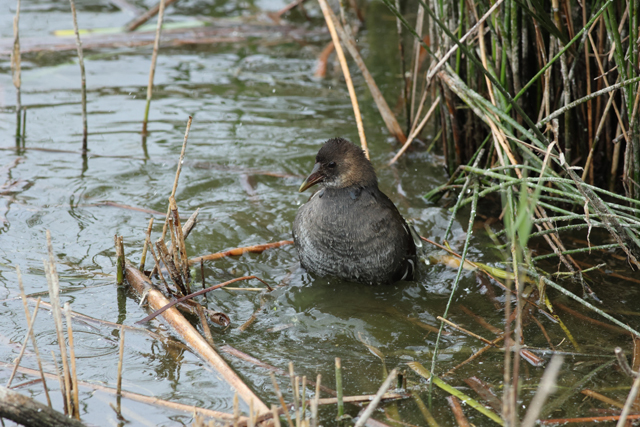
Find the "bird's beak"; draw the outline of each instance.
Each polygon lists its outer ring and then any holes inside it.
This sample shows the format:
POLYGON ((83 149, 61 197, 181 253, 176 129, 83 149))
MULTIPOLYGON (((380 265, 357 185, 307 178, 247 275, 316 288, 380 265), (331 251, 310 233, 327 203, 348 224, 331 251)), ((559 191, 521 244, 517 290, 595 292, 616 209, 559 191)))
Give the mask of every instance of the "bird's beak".
POLYGON ((321 167, 320 163, 315 163, 315 164, 310 174, 303 182, 299 189, 299 192, 302 192, 319 182, 320 182, 325 178, 324 174, 320 172, 320 167, 321 167))

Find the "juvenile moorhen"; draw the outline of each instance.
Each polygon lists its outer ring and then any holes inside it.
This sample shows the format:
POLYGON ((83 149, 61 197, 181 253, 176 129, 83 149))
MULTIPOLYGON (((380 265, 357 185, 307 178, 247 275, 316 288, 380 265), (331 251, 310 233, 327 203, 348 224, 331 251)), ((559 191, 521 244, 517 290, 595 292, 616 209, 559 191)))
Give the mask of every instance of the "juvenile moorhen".
POLYGON ((298 211, 293 226, 293 236, 301 264, 308 271, 320 276, 332 276, 348 281, 370 284, 389 284, 402 280, 413 280, 417 263, 416 247, 409 227, 391 200, 378 189, 377 177, 372 165, 360 148, 343 138, 334 138, 325 142, 316 157, 316 162, 310 174, 299 188, 300 193, 317 183, 320 187, 298 211))

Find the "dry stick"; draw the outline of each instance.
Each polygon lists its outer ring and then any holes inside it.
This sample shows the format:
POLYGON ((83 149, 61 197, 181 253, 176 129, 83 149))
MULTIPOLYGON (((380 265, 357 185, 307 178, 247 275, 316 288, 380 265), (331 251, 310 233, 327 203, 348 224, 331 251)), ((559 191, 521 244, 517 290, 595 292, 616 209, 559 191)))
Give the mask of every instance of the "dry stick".
POLYGON ((87 152, 87 141, 88 133, 86 99, 86 77, 83 56, 82 44, 80 38, 77 21, 75 2, 74 0, 70 0, 74 28, 76 39, 76 43, 79 62, 81 75, 81 99, 82 109, 83 131, 83 137, 82 152, 85 156, 87 152))
POLYGON ((13 29, 14 39, 13 48, 11 54, 11 66, 13 83, 16 89, 16 114, 17 118, 16 127, 16 137, 20 137, 21 119, 21 59, 19 33, 19 21, 21 0, 17 0, 17 5, 16 14, 13 20, 13 29))
POLYGON ((121 415, 121 402, 122 380, 123 358, 124 353, 125 333, 124 328, 120 328, 120 333, 119 354, 117 378, 116 387, 117 413, 121 415))
POLYGON ((390 165, 396 162, 401 155, 405 152, 413 141, 422 130, 425 125, 435 110, 438 105, 440 101, 440 95, 433 101, 432 105, 423 119, 416 128, 412 130, 410 134, 405 143, 398 152, 391 160, 388 164, 390 165))
POLYGON ((367 407, 356 423, 354 427, 363 427, 374 411, 376 409, 382 398, 382 397, 390 387, 397 376, 398 370, 396 367, 391 372, 387 378, 383 383, 380 388, 371 402, 367 407))
POLYGON ((157 4, 153 7, 135 19, 130 23, 126 26, 126 30, 130 32, 133 31, 142 25, 155 15, 159 13, 160 10, 167 7, 177 0, 167 0, 163 3, 162 1, 157 4))
POLYGON ((211 261, 230 256, 239 256, 245 253, 261 253, 267 249, 276 248, 295 243, 289 239, 277 242, 230 249, 225 251, 194 258, 188 261, 190 266, 201 262, 202 261, 211 261))
POLYGON ((152 96, 152 91, 158 52, 165 4, 165 0, 160 0, 158 18, 155 38, 150 69, 147 91, 147 95, 145 111, 143 122, 143 135, 147 135, 147 127, 150 104, 152 96))
MULTIPOLYGON (((160 406, 189 413, 193 413, 194 411, 198 414, 225 420, 232 420, 233 416, 230 414, 203 408, 196 407, 189 405, 172 402, 127 391, 121 391, 122 397, 146 404, 160 406)), ((100 391, 111 394, 118 394, 116 389, 88 382, 78 381, 79 385, 90 389, 100 391)), ((20 372, 35 376, 39 373, 32 369, 22 367, 18 367, 20 372)), ((62 388, 65 387, 59 375, 47 373, 45 375, 50 379, 59 379, 62 388)), ((12 367, 8 363, 0 362, 0 367, 12 367)), ((59 372, 57 362, 52 351, 57 373, 59 372)))
MULTIPOLYGON (((237 375, 182 315, 173 307, 163 313, 163 317, 184 340, 206 361, 224 378, 226 382, 238 392, 240 396, 247 404, 253 399, 255 400, 254 404, 259 414, 261 414, 269 411, 269 409, 251 390, 237 375)), ((152 284, 149 279, 128 263, 125 270, 127 280, 132 287, 141 295, 147 291, 147 300, 151 309, 156 310, 170 303, 152 284)))
POLYGON ((67 356, 66 343, 63 331, 62 322, 62 317, 59 298, 59 283, 51 239, 50 231, 46 229, 46 234, 49 259, 49 263, 45 262, 45 270, 48 274, 47 279, 52 310, 52 316, 54 320, 61 357, 62 362, 64 383, 66 394, 66 402, 67 408, 71 409, 71 397, 70 393, 71 389, 70 378, 67 356))
MULTIPOLYGON (((171 194, 170 197, 174 197, 177 189, 179 178, 184 160, 188 138, 189 133, 193 117, 189 116, 187 124, 184 138, 180 156, 177 167, 171 194)), ((164 241, 166 234, 168 224, 168 220, 170 216, 171 212, 170 207, 168 206, 164 225, 162 233, 161 240, 164 241)), ((195 224, 195 219, 199 210, 198 208, 192 215, 193 219, 192 227, 194 222, 195 224)), ((185 230, 183 230, 185 237, 189 234, 190 230, 189 228, 189 232, 185 232, 185 230)), ((157 270, 155 268, 150 275, 155 274, 157 270)), ((185 225, 185 229, 191 220, 190 218, 185 225)), ((160 268, 157 265, 156 268, 160 268)))
MULTIPOLYGON (((51 402, 46 382, 41 359, 35 336, 32 331, 31 335, 32 343, 36 357, 41 378, 43 385, 48 406, 51 407, 51 402)), ((26 318, 29 319, 30 318, 30 314, 28 306, 27 299, 24 289, 21 272, 19 266, 16 265, 16 271, 25 313, 26 318)))
POLYGON ((38 299, 35 310, 28 324, 28 328, 18 357, 16 358, 14 367, 6 386, 8 388, 10 387, 18 367, 26 349, 26 346, 30 336, 32 333, 33 328, 37 314, 40 302, 39 297, 38 299))
POLYGON ((339 37, 343 42, 362 74, 386 126, 390 133, 397 138, 400 143, 406 142, 406 137, 394 114, 388 105, 384 97, 376 84, 374 79, 365 64, 358 50, 353 36, 348 26, 342 26, 333 12, 329 7, 327 11, 334 25, 336 31, 339 37))
POLYGON ((79 400, 77 379, 75 357, 74 340, 73 335, 70 306, 68 302, 66 302, 64 308, 66 316, 67 328, 69 340, 69 353, 71 369, 71 375, 73 394, 73 400, 74 404, 73 409, 73 414, 76 419, 80 420, 79 405, 79 400))
POLYGON ((355 117, 361 144, 363 150, 368 160, 370 157, 365 135, 360 111, 353 84, 348 67, 345 56, 343 51, 331 17, 331 12, 326 0, 319 0, 320 5, 328 28, 332 38, 347 86, 355 117))
POLYGON ((144 268, 146 260, 147 251, 150 244, 150 237, 153 224, 155 218, 151 217, 149 222, 143 247, 139 270, 143 272, 144 272, 144 268))

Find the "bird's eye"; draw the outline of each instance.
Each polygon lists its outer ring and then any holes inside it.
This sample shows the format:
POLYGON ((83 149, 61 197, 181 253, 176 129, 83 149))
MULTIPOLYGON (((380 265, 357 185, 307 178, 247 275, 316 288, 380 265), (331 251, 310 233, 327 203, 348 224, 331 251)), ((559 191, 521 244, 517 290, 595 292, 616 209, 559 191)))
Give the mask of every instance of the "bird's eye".
POLYGON ((334 168, 336 165, 336 163, 332 161, 330 162, 326 165, 330 168, 334 168))

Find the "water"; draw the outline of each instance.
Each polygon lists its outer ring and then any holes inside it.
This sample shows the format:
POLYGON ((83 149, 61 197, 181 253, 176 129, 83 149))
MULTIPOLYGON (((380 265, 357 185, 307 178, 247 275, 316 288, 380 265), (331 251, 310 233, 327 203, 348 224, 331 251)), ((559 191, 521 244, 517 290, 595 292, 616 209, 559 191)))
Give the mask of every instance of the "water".
MULTIPOLYGON (((323 141, 336 135, 358 141, 348 94, 340 78, 317 79, 311 78, 326 37, 310 44, 253 42, 162 49, 159 56, 147 139, 140 136, 152 47, 108 49, 86 52, 90 156, 85 162, 81 156, 80 78, 74 52, 28 54, 23 57, 22 102, 27 109, 25 149, 15 148, 15 98, 8 58, 0 58, 0 146, 0 201, 0 361, 11 364, 27 329, 13 266, 20 265, 27 294, 38 294, 48 301, 42 261, 47 256, 44 230, 51 230, 63 301, 71 303, 72 310, 107 321, 132 325, 147 314, 135 298, 115 286, 113 235, 124 235, 126 255, 138 263, 150 214, 106 205, 105 201, 163 212, 171 191, 188 116, 194 117, 176 199, 183 216, 201 208, 196 228, 186 243, 191 257, 231 248, 290 239, 292 218, 310 195, 296 192, 323 141)), ((299 267, 294 248, 288 247, 207 263, 205 272, 208 285, 252 273, 274 285, 287 283, 273 292, 216 291, 208 296, 208 307, 228 314, 233 324, 227 329, 212 328, 217 346, 228 344, 284 371, 292 361, 298 374, 313 378, 320 372, 325 386, 334 387, 333 358, 342 358, 345 395, 376 393, 386 370, 416 360, 429 367, 436 335, 424 326, 440 327, 435 317, 443 313, 456 271, 443 266, 422 266, 419 281, 388 287, 373 287, 312 278, 299 267), (237 329, 258 310, 257 320, 245 331, 237 329), (385 355, 384 363, 364 343, 376 348, 385 355)), ((233 411, 233 396, 228 386, 191 352, 172 342, 176 337, 156 319, 144 328, 170 338, 164 343, 143 332, 127 332, 123 378, 124 390, 226 412, 233 411)), ((442 236, 450 217, 446 203, 428 204, 420 196, 446 180, 440 156, 420 150, 406 155, 394 169, 384 166, 396 151, 360 76, 354 75, 373 161, 382 188, 424 237, 442 236)), ((115 387, 119 332, 115 327, 75 321, 74 326, 79 380, 115 387)), ((374 23, 360 33, 359 42, 371 70, 393 108, 400 90, 397 65, 392 64, 395 24, 381 4, 370 3, 368 13, 374 23)), ((482 335, 493 337, 458 308, 464 305, 498 328, 503 328, 504 313, 496 308, 475 273, 465 272, 452 306, 452 319, 482 335)), ((66 4, 34 0, 22 2, 21 37, 48 37, 53 30, 70 28, 72 22, 66 4)), ((168 10, 168 19, 181 22, 203 13, 212 16, 247 15, 258 10, 278 10, 285 4, 275 0, 247 3, 221 2, 214 5, 196 0, 180 2, 168 10)), ((565 315, 564 319, 583 344, 581 351, 610 356, 615 344, 630 349, 628 336, 608 332, 565 315)), ((192 422, 191 414, 123 399, 124 417, 133 425, 185 425, 192 422)), ((501 391, 503 353, 495 350, 447 380, 476 397, 461 380, 474 374, 501 391)), ((78 22, 88 28, 119 26, 131 17, 102 1, 78 3, 78 22)), ((82 420, 98 425, 117 425, 115 413, 107 406, 115 397, 81 387, 82 420)), ((277 402, 267 370, 223 354, 232 367, 268 406, 277 402)), ((441 373, 484 346, 457 331, 442 338, 441 373)), ((34 327, 47 372, 54 372, 49 351, 59 352, 49 311, 41 311, 34 327)), ((628 285, 609 297, 605 276, 593 275, 592 286, 611 308, 632 310, 639 297, 628 285), (624 295, 622 306, 614 295, 624 295)), ((566 365, 563 381, 569 386, 608 358, 575 358, 566 365)), ((480 231, 471 241, 470 259, 494 263, 502 258, 480 231)), ((411 398, 396 405, 402 420, 424 426, 424 420, 411 398)), ((524 365, 525 399, 528 403, 543 369, 524 365)), ((454 425, 443 393, 436 392, 434 414, 443 425, 454 425)), ((452 245, 460 250, 469 215, 465 210, 454 222, 452 245)), ((0 9, 0 37, 11 37, 13 6, 0 9)), ((525 340, 531 346, 548 347, 535 324, 525 326, 525 340)), ((559 345, 564 336, 559 327, 538 314, 561 350, 576 351, 569 344, 559 345)), ((631 383, 611 367, 596 384, 631 383)), ((18 390, 44 402, 42 386, 35 384, 18 390)), ((334 406, 320 411, 324 425, 334 424, 334 406)), ((62 409, 58 386, 50 379, 54 408, 62 409)), ((476 425, 490 425, 488 419, 467 409, 466 413, 476 425)), ((564 408, 566 414, 582 414, 580 395, 572 397, 575 409, 564 408)), ((154 240, 161 234, 163 216, 155 215, 154 240)), ((35 358, 29 350, 21 365, 36 368, 35 358)), ((423 380, 409 373, 410 385, 425 385, 423 380)), ((637 314, 626 315, 630 326, 638 327, 637 314)), ((289 397, 288 379, 280 378, 281 386, 289 397)), ((20 373, 13 384, 33 379, 20 373)), ((3 368, 0 375, 5 383, 10 371, 3 368)), ((504 293, 493 287, 499 302, 504 293)), ((349 414, 356 415, 359 408, 348 407, 349 414)), ((624 400, 624 388, 614 395, 624 400)), ((610 268, 624 268, 623 260, 610 268)), ((263 286, 255 281, 242 286, 263 286)), ((426 246, 427 255, 438 251, 426 246)), ((427 131, 428 142, 436 130, 427 131)), ((310 8, 318 24, 318 12, 310 8)), ((390 422, 381 411, 378 418, 390 422)))

